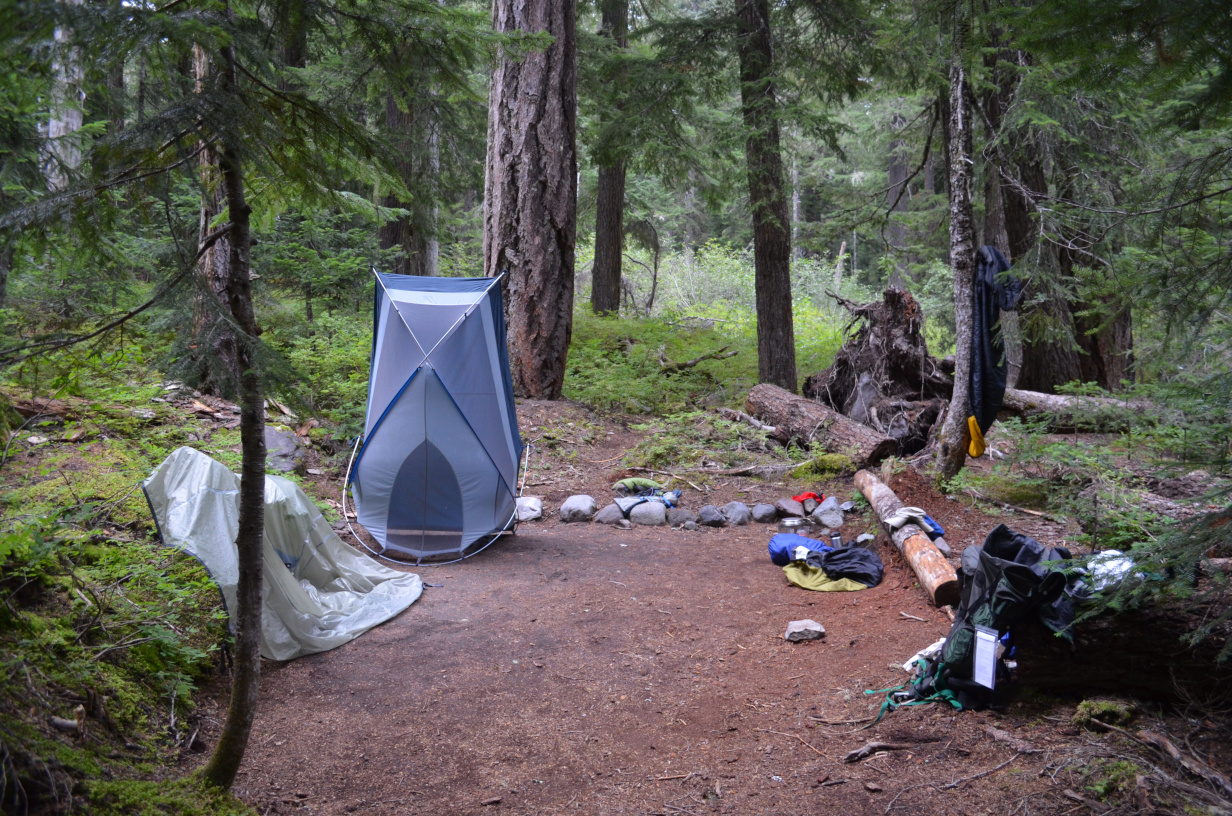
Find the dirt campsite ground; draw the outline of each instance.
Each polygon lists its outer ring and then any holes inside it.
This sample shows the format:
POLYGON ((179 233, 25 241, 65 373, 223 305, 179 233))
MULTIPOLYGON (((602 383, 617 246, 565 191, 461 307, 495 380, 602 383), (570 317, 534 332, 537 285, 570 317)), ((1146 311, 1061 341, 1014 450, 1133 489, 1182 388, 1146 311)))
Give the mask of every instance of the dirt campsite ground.
MULTIPOLYGON (((903 661, 947 632, 950 620, 931 604, 884 535, 874 544, 888 566, 881 586, 855 593, 814 593, 792 587, 766 556, 771 526, 696 531, 562 523, 551 514, 569 494, 590 493, 602 504, 611 494, 612 462, 639 440, 638 432, 570 406, 528 403, 519 409, 528 438, 544 426, 586 428, 588 444, 534 457, 527 494, 543 496, 548 515, 466 562, 417 570, 431 586, 412 608, 343 648, 282 664, 265 662, 257 720, 235 792, 260 813, 381 814, 814 814, 994 814, 1104 812, 1087 775, 1126 756, 1128 742, 1073 728, 1074 702, 1026 696, 1000 712, 958 713, 937 704, 901 709, 866 729, 884 696, 864 693, 904 682, 903 661), (811 617, 826 627, 825 640, 790 645, 781 638, 787 622, 811 617), (845 763, 844 755, 874 740, 893 745, 862 761, 845 763)), ((1002 520, 1052 545, 1065 539, 1067 528, 1040 518, 996 516, 937 495, 910 471, 894 481, 904 501, 926 507, 947 529, 956 555, 1002 520)), ((806 485, 730 479, 704 494, 686 488, 685 506, 781 498, 806 485)), ((221 719, 227 688, 221 678, 200 708, 207 744, 221 719)), ((320 497, 336 496, 341 474, 325 472, 314 486, 320 497)), ((843 531, 848 538, 877 527, 867 515, 853 515, 843 531)), ((851 481, 838 480, 824 488, 848 499, 851 481)))

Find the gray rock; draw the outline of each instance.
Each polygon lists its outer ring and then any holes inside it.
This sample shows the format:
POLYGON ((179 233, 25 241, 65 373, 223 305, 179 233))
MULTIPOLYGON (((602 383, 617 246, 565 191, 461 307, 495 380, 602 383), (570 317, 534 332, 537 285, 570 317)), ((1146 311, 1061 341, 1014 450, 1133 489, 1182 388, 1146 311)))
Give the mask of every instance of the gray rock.
POLYGON ((788 498, 778 500, 773 504, 781 517, 794 517, 803 518, 805 515, 803 505, 793 499, 788 498))
POLYGON ((840 509, 846 512, 850 512, 855 506, 855 501, 847 501, 840 504, 840 509))
POLYGON ((810 517, 815 523, 828 528, 835 529, 842 527, 845 521, 844 516, 841 510, 823 510, 819 507, 810 517))
POLYGON ((611 503, 603 508, 594 516, 593 521, 600 524, 616 524, 625 519, 625 515, 617 504, 611 503))
POLYGON ((751 513, 748 507, 740 501, 732 501, 725 505, 721 510, 723 515, 729 523, 735 526, 743 526, 748 524, 751 519, 751 513))
POLYGON ((295 434, 289 431, 284 431, 272 426, 266 425, 264 431, 265 442, 267 451, 266 470, 283 473, 294 471, 303 474, 306 466, 304 462, 304 451, 295 434))
POLYGON ((826 629, 820 624, 812 619, 806 619, 789 622, 784 637, 788 642, 799 642, 824 638, 826 629))
POLYGON ((802 505, 806 515, 812 513, 818 505, 818 503, 815 499, 809 498, 803 501, 802 505))
POLYGON ((942 536, 933 540, 933 543, 942 554, 949 555, 952 553, 952 549, 942 536))
POLYGON ((699 530, 698 524, 694 521, 687 521, 682 525, 682 529, 689 531, 695 531, 699 530))
POLYGON ((723 527, 726 523, 726 519, 720 510, 712 505, 705 505, 698 510, 699 518, 698 523, 703 526, 716 527, 723 527))
POLYGON ((630 521, 627 519, 622 518, 615 526, 621 529, 631 529, 632 525, 630 521))
POLYGON ((856 537, 854 543, 859 546, 863 546, 867 544, 871 543, 875 540, 876 536, 870 533, 864 533, 856 537))
POLYGON ((753 521, 760 523, 774 523, 777 519, 778 513, 774 505, 761 503, 754 506, 751 511, 753 521))
POLYGON ((690 522, 696 522, 698 518, 697 514, 689 510, 682 508, 672 508, 667 510, 667 521, 670 526, 674 527, 678 527, 690 522))
POLYGON ((822 526, 836 529, 842 527, 845 521, 843 513, 836 498, 831 495, 823 501, 810 516, 813 521, 822 526))
POLYGON ((665 505, 659 502, 645 502, 634 507, 630 512, 629 520, 634 524, 646 526, 663 526, 667 521, 665 505))
POLYGON ((589 522, 596 512, 596 504, 593 498, 588 495, 575 495, 568 498, 562 505, 560 509, 561 520, 565 522, 589 522))

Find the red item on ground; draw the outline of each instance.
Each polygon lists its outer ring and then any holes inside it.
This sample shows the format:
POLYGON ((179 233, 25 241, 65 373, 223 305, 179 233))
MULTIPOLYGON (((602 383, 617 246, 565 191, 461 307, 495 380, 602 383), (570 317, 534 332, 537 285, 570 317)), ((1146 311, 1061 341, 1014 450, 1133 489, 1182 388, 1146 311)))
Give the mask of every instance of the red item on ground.
POLYGON ((792 499, 801 503, 807 499, 813 499, 819 503, 824 501, 825 496, 811 491, 797 496, 793 496, 792 499))

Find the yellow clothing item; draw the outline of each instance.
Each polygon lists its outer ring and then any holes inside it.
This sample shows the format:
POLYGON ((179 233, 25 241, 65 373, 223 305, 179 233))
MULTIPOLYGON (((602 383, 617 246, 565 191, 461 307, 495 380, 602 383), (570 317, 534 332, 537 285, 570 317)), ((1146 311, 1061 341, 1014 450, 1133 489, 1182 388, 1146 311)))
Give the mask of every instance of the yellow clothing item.
POLYGON ((866 589, 865 585, 849 578, 831 579, 822 569, 810 566, 805 561, 793 561, 782 568, 787 579, 790 583, 805 589, 816 591, 856 591, 866 589))
POLYGON ((971 416, 968 420, 968 424, 970 433, 970 440, 968 452, 971 457, 976 458, 982 455, 986 448, 985 440, 975 417, 971 416))

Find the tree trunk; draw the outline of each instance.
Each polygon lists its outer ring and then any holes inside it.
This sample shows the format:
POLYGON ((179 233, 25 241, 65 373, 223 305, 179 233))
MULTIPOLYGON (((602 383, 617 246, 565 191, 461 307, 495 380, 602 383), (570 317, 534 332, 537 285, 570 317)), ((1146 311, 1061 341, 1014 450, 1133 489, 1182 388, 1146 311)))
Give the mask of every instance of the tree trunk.
MULTIPOLYGON (((955 570, 923 531, 915 524, 906 524, 896 529, 886 526, 886 532, 908 562, 919 581, 920 586, 936 606, 952 605, 956 607, 959 602, 959 582, 955 570)), ((904 506, 892 489, 867 470, 859 470, 854 477, 854 483, 867 500, 883 523, 897 514, 904 506)))
MULTIPOLYGON (((49 101, 49 116, 45 132, 50 144, 46 152, 45 171, 49 190, 61 190, 69 183, 69 174, 79 167, 82 159, 81 148, 77 135, 82 128, 84 93, 82 89, 83 73, 77 49, 69 45, 72 35, 71 30, 56 25, 53 34, 53 52, 52 70, 53 76, 49 101)), ((68 5, 80 5, 83 0, 60 0, 68 5)))
POLYGON ((972 205, 972 141, 971 103, 963 59, 968 23, 956 12, 951 47, 949 118, 947 132, 947 154, 949 158, 950 258, 954 275, 954 293, 956 332, 955 372, 953 394, 938 438, 937 469, 942 478, 949 479, 958 473, 965 463, 970 435, 967 418, 971 415, 969 395, 973 322, 974 235, 972 205))
POLYGON ((595 253, 592 271, 592 308, 596 314, 619 314, 622 267, 623 237, 623 212, 626 171, 624 163, 617 161, 613 165, 599 167, 596 209, 595 253))
MULTIPOLYGON (((907 226, 895 215, 906 214, 909 197, 905 188, 909 172, 907 160, 907 146, 903 139, 896 139, 890 143, 889 151, 887 203, 890 208, 886 232, 887 243, 895 252, 895 266, 890 277, 890 285, 899 288, 906 288, 906 275, 908 267, 908 258, 906 252, 908 241, 907 226)), ((896 132, 900 131, 906 126, 906 120, 896 112, 891 121, 891 128, 896 132)))
POLYGON ((5 308, 7 296, 7 282, 15 255, 15 245, 14 238, 9 235, 0 235, 0 309, 5 308))
POLYGON ((898 443, 893 439, 878 433, 874 429, 853 420, 818 402, 798 396, 775 385, 764 383, 756 386, 749 393, 746 403, 746 411, 775 427, 775 437, 785 443, 795 439, 804 444, 820 442, 827 452, 852 455, 857 466, 875 465, 898 451, 898 443))
MULTIPOLYGON (((228 321, 231 316, 226 294, 229 279, 232 235, 228 233, 216 241, 202 254, 197 267, 201 280, 196 289, 194 303, 194 325, 193 366, 198 389, 205 393, 231 398, 236 393, 240 374, 236 338, 228 321)), ((218 152, 214 147, 207 147, 200 153, 199 166, 202 194, 199 224, 199 242, 214 230, 213 223, 226 209, 226 195, 220 170, 218 152)), ((193 68, 197 93, 203 93, 207 83, 216 80, 211 75, 210 57, 200 45, 193 45, 193 68)))
MULTIPOLYGON (((250 208, 246 201, 241 145, 224 141, 217 156, 230 219, 230 254, 225 293, 229 307, 244 338, 236 347, 240 366, 239 389, 241 412, 241 478, 236 546, 238 554, 238 582, 234 614, 235 634, 234 676, 228 711, 214 752, 201 772, 205 781, 225 789, 230 788, 241 764, 255 715, 259 685, 265 475, 264 406, 260 360, 255 347, 260 331, 255 322, 250 275, 250 208)), ((227 93, 239 98, 235 52, 230 45, 222 53, 225 70, 220 78, 227 93)))
MULTIPOLYGON (((384 124, 392 139, 395 154, 394 163, 401 179, 408 184, 413 180, 415 172, 414 152, 416 148, 414 137, 414 116, 410 101, 392 89, 386 92, 384 124)), ((382 206, 409 210, 408 214, 397 217, 381 226, 378 236, 380 250, 399 250, 388 271, 397 274, 414 274, 413 261, 416 256, 417 235, 413 222, 414 203, 404 201, 398 196, 392 194, 382 197, 382 206)))
POLYGON ((759 382, 778 385, 794 393, 797 389, 790 270, 791 254, 790 223, 785 194, 774 76, 775 66, 768 0, 736 0, 742 110, 746 136, 746 157, 750 204, 753 219, 759 382))
MULTIPOLYGON (((614 159, 609 162, 600 164, 598 171, 595 236, 591 302, 595 314, 618 314, 620 305, 624 224, 623 219, 626 170, 624 160, 614 159)), ((601 5, 602 17, 601 34, 611 39, 614 48, 625 49, 628 45, 628 0, 605 0, 601 5)), ((609 77, 605 83, 610 85, 620 81, 621 77, 609 77)), ((600 128, 608 124, 601 120, 600 128)))
POLYGON ((484 273, 490 277, 509 270, 505 281, 508 349, 515 394, 535 399, 557 399, 561 395, 570 338, 573 303, 576 226, 576 6, 569 0, 495 0, 492 23, 497 33, 546 32, 555 39, 546 50, 528 53, 517 62, 507 53, 499 56, 491 73, 484 211, 484 273))

